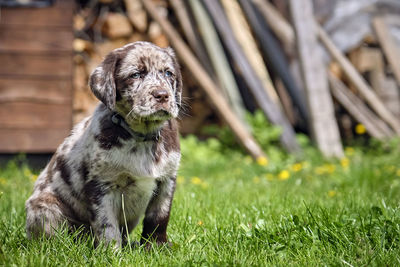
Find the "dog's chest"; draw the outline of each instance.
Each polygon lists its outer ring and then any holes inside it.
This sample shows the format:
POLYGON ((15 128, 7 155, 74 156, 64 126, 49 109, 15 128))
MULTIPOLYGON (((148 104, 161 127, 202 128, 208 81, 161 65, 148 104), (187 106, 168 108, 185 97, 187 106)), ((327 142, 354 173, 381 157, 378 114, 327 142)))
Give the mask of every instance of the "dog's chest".
POLYGON ((172 151, 167 153, 162 148, 158 148, 158 153, 152 144, 124 144, 124 146, 118 149, 104 153, 98 153, 95 160, 96 167, 94 171, 111 182, 118 181, 121 175, 129 175, 133 180, 138 179, 162 179, 165 177, 170 177, 175 175, 179 164, 180 156, 179 152, 172 151))

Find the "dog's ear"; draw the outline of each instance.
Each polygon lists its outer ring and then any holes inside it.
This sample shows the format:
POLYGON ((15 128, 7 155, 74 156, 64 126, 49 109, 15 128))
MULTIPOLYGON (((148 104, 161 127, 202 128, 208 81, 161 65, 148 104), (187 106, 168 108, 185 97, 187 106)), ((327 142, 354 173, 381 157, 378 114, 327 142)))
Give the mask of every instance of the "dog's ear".
POLYGON ((181 73, 179 64, 174 51, 171 47, 167 47, 166 50, 169 55, 173 60, 174 67, 175 71, 175 80, 173 85, 175 90, 176 101, 180 107, 181 103, 181 99, 182 89, 183 86, 181 73))
POLYGON ((118 54, 114 51, 109 53, 103 61, 92 73, 89 80, 89 84, 92 91, 97 98, 101 101, 111 110, 115 109, 116 96, 116 92, 115 73, 117 63, 119 59, 118 54))

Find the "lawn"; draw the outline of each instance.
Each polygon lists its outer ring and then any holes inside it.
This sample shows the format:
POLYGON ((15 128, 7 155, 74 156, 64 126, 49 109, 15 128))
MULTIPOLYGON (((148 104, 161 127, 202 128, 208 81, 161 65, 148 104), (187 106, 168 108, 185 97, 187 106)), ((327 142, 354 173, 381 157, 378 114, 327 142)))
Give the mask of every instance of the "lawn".
MULTIPOLYGON (((359 266, 400 266, 400 152, 398 139, 389 144, 368 141, 368 149, 355 146, 346 148, 346 157, 335 160, 325 160, 309 145, 305 145, 305 154, 299 157, 289 156, 272 146, 267 149, 269 159, 262 158, 255 161, 236 148, 230 149, 216 139, 201 142, 190 136, 182 140, 182 161, 168 232, 172 247, 162 247, 147 251, 142 248, 127 247, 116 252, 104 246, 94 248, 91 236, 78 237, 69 235, 63 230, 52 240, 27 241, 24 229, 25 220, 24 203, 31 192, 37 172, 31 170, 24 164, 20 165, 13 161, 0 169, 0 265, 12 266, 79 266, 84 265, 109 266, 210 266, 285 266, 289 265, 310 266, 320 265, 359 266)), ((131 240, 139 240, 140 226, 131 235, 131 240)))

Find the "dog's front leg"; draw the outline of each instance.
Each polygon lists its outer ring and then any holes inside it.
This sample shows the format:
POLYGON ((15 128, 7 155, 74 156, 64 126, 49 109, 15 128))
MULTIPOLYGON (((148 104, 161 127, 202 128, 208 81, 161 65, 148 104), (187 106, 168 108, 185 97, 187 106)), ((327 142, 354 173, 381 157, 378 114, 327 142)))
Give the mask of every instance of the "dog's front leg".
POLYGON ((172 200, 174 194, 175 188, 175 177, 157 183, 157 186, 146 210, 145 217, 143 221, 143 230, 140 244, 146 244, 149 248, 150 244, 148 241, 154 241, 159 244, 167 243, 167 234, 166 232, 169 219, 172 200))
POLYGON ((97 242, 104 242, 107 244, 115 243, 115 247, 121 247, 122 241, 121 234, 117 217, 117 212, 116 207, 120 206, 121 203, 117 203, 119 199, 115 197, 112 191, 109 191, 106 184, 103 184, 97 181, 91 180, 85 187, 85 191, 88 198, 88 204, 90 215, 90 224, 94 233, 97 242))

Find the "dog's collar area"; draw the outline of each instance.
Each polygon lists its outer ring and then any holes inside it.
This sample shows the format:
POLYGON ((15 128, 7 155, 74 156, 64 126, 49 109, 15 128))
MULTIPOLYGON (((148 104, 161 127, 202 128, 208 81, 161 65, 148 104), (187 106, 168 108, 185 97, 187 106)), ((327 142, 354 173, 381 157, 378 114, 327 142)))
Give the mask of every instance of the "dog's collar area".
POLYGON ((143 134, 132 130, 126 122, 123 117, 116 113, 114 113, 111 118, 111 121, 116 125, 121 127, 129 133, 135 140, 139 142, 154 141, 158 141, 160 138, 160 130, 154 133, 147 134, 143 134))

